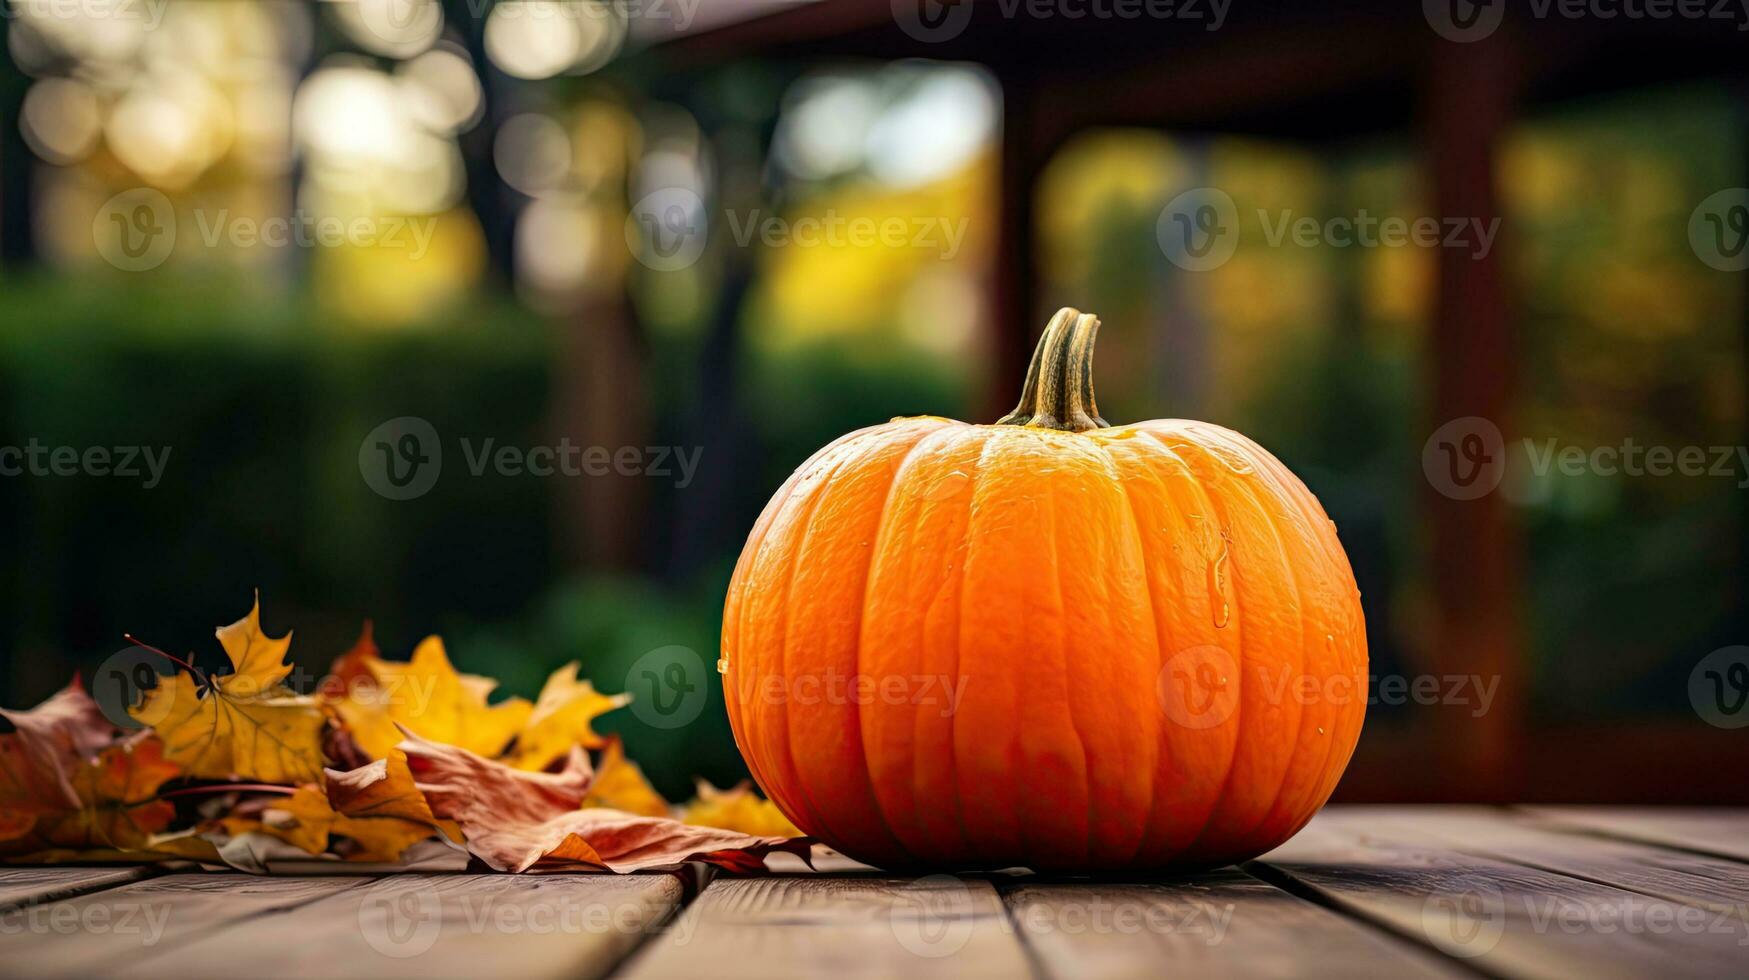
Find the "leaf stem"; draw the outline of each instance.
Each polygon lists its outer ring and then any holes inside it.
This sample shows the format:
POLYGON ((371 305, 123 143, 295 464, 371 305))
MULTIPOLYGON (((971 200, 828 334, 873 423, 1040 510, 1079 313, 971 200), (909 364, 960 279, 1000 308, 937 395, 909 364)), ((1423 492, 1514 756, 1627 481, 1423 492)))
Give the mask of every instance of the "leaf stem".
POLYGON ((147 644, 135 637, 130 633, 124 633, 124 638, 132 644, 162 657, 185 668, 197 677, 204 679, 205 674, 188 661, 179 658, 151 645, 147 644))

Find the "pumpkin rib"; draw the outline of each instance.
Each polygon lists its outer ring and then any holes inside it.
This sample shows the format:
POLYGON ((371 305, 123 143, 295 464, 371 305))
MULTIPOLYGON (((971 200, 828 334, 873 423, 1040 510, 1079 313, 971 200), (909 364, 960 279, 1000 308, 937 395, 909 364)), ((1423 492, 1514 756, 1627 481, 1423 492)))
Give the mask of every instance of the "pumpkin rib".
MULTIPOLYGON (((872 429, 879 437, 866 440, 847 454, 832 474, 833 479, 848 470, 859 472, 872 465, 880 454, 899 441, 909 438, 913 442, 904 446, 903 455, 908 455, 918 442, 948 423, 940 420, 909 419, 897 424, 892 423, 872 429)), ((907 861, 914 862, 914 857, 898 838, 876 796, 865 767, 858 775, 868 803, 867 827, 861 827, 862 821, 858 820, 859 833, 852 835, 836 834, 837 839, 859 839, 873 846, 879 846, 860 831, 865 830, 881 839, 894 851, 905 856, 907 861)), ((798 716, 808 712, 786 712, 784 716, 789 737, 786 749, 800 784, 800 791, 819 809, 809 788, 810 780, 799 778, 804 769, 795 755, 798 744, 807 746, 811 741, 806 732, 798 740, 795 729, 798 716)), ((806 527, 797 550, 797 567, 806 560, 815 560, 815 531, 822 526, 817 511, 806 527)), ((842 733, 844 738, 856 740, 845 755, 860 761, 865 760, 859 720, 854 726, 845 724, 843 719, 836 719, 837 724, 824 726, 842 733)), ((843 489, 835 480, 829 478, 821 495, 821 507, 831 500, 834 512, 843 508, 843 501, 831 498, 843 489)), ((785 630, 783 677, 794 677, 790 667, 791 630, 785 630)), ((862 612, 857 606, 858 625, 854 637, 856 648, 854 656, 860 657, 860 619, 862 612)), ((834 717, 829 706, 817 706, 813 717, 834 717)), ((873 551, 874 539, 871 532, 867 550, 873 551)), ((833 541, 829 540, 819 548, 828 547, 833 541)), ((865 589, 858 601, 867 598, 865 589)), ((856 717, 860 717, 860 707, 856 707, 856 717)))
MULTIPOLYGON (((957 577, 943 579, 929 608, 936 608, 941 591, 951 586, 954 591, 954 624, 951 632, 955 638, 952 648, 954 663, 951 674, 944 675, 957 681, 959 674, 959 649, 958 636, 963 617, 965 590, 965 554, 970 546, 971 502, 975 497, 977 483, 983 476, 983 457, 989 443, 980 438, 976 428, 969 427, 951 432, 952 448, 957 449, 966 444, 975 443, 978 450, 974 473, 968 476, 965 508, 958 546, 950 553, 958 557, 957 577)), ((930 797, 918 764, 922 754, 913 754, 911 772, 913 820, 921 832, 928 834, 928 824, 923 815, 923 801, 930 797)), ((953 846, 939 849, 950 853, 964 853, 971 848, 972 835, 966 825, 959 793, 948 794, 943 805, 950 808, 959 836, 953 846)), ((958 785, 957 755, 953 737, 955 718, 949 717, 947 726, 946 767, 948 785, 958 785)), ((914 709, 911 720, 913 745, 925 743, 922 727, 923 711, 914 709)), ((927 655, 929 627, 926 613, 918 622, 923 635, 920 649, 927 655)))
MULTIPOLYGON (((1291 476, 1281 462, 1261 447, 1257 448, 1262 451, 1259 458, 1253 461, 1253 465, 1260 465, 1271 475, 1274 495, 1285 504, 1281 519, 1291 518, 1285 509, 1291 507, 1302 524, 1302 538, 1311 563, 1317 563, 1324 553, 1311 538, 1310 515, 1306 512, 1301 497, 1283 475, 1291 476)), ((1299 583, 1298 574, 1291 571, 1292 563, 1290 555, 1290 568, 1301 613, 1302 651, 1301 675, 1312 673, 1326 677, 1330 671, 1323 669, 1313 672, 1308 670, 1308 659, 1321 648, 1314 635, 1310 644, 1306 644, 1306 629, 1312 624, 1306 611, 1304 588, 1299 583)), ((1284 779, 1264 817, 1264 824, 1283 818, 1284 797, 1289 780, 1284 779)), ((1301 723, 1296 730, 1294 744, 1290 750, 1288 761, 1290 774, 1293 769, 1293 757, 1306 734, 1307 722, 1302 711, 1301 723)), ((1338 736, 1333 729, 1319 758, 1320 767, 1328 765, 1328 756, 1338 736)), ((1319 778, 1311 782, 1309 800, 1314 800, 1325 769, 1318 768, 1319 778)), ((1226 439, 1232 442, 1249 442, 1241 436, 1228 430, 1222 430, 1226 439)), ((1331 717, 1328 722, 1334 730, 1335 720, 1345 713, 1340 711, 1329 711, 1331 717)), ((1326 635, 1332 637, 1337 627, 1332 622, 1326 635)), ((1270 515, 1272 523, 1279 521, 1275 515, 1270 515)), ((1289 813, 1298 807, 1287 807, 1289 813)), ((1312 808, 1322 804, 1321 799, 1312 808)), ((1318 628, 1312 633, 1323 632, 1318 628)), ((1281 537, 1278 525, 1277 534, 1281 537)))
MULTIPOLYGON (((802 559, 815 515, 822 502, 831 492, 831 480, 853 456, 851 448, 876 429, 868 428, 851 434, 833 444, 839 455, 817 492, 802 503, 806 509, 798 524, 801 539, 795 543, 782 579, 784 593, 776 608, 782 611, 781 627, 773 631, 779 638, 777 653, 778 675, 787 681, 789 677, 788 637, 790 626, 789 608, 796 570, 802 559)), ((767 730, 781 735, 782 745, 764 747, 785 787, 794 791, 789 798, 812 826, 805 827, 812 835, 840 839, 820 813, 798 774, 791 747, 788 706, 786 698, 777 705, 778 724, 766 726, 767 730)), ((800 826, 804 821, 799 817, 792 817, 800 826)), ((817 466, 827 465, 821 459, 817 466)), ((770 672, 760 671, 762 677, 770 672)))
MULTIPOLYGON (((1136 440, 1133 445, 1152 448, 1136 451, 1148 454, 1139 460, 1138 466, 1151 473, 1168 472, 1171 478, 1158 477, 1162 495, 1162 505, 1178 522, 1187 526, 1194 514, 1214 512, 1207 491, 1191 466, 1174 448, 1158 438, 1136 440), (1159 468, 1147 457, 1157 453, 1165 465, 1159 468)), ((1146 844, 1150 855, 1164 847, 1167 858, 1178 853, 1197 836, 1218 805, 1218 787, 1212 787, 1202 802, 1202 820, 1192 829, 1174 832, 1174 826, 1180 823, 1171 813, 1163 814, 1164 824, 1150 823, 1146 844)), ((1178 760, 1182 767, 1177 775, 1181 779, 1194 772, 1198 752, 1176 753, 1171 750, 1182 746, 1170 736, 1174 730, 1164 723, 1157 736, 1162 743, 1161 755, 1178 760)), ((1182 598, 1190 594, 1183 560, 1173 559, 1170 563, 1173 579, 1173 593, 1182 598)), ((1190 638, 1181 638, 1173 631, 1163 650, 1163 656, 1171 656, 1190 648, 1190 638)), ((1229 767, 1237 749, 1236 732, 1234 739, 1224 745, 1229 767)), ((1173 630, 1172 617, 1167 616, 1164 624, 1169 631, 1173 630)), ((1156 676, 1156 696, 1158 701, 1160 679, 1156 676)), ((1161 700, 1158 706, 1164 717, 1165 705, 1161 700)))
MULTIPOLYGON (((722 654, 733 652, 735 660, 729 662, 729 670, 735 670, 740 657, 740 640, 745 630, 745 618, 750 604, 744 600, 744 576, 750 573, 775 517, 788 502, 805 469, 828 450, 829 446, 819 450, 793 472, 769 502, 752 529, 731 578, 729 605, 733 611, 725 610, 721 641, 724 648, 733 645, 735 649, 722 654), (736 629, 732 640, 728 635, 731 621, 736 629)), ((749 767, 752 776, 768 798, 779 799, 786 795, 786 788, 778 787, 764 775, 755 752, 743 740, 742 734, 740 693, 731 679, 724 682, 726 708, 730 719, 732 734, 749 767)))
MULTIPOLYGON (((1299 636, 1298 662, 1296 676, 1304 676, 1306 672, 1306 613, 1303 591, 1288 548, 1283 539, 1276 519, 1248 481, 1236 480, 1257 505, 1263 523, 1276 543, 1277 552, 1286 581, 1293 593, 1293 610, 1299 636)), ((1287 776, 1292 770, 1293 759, 1304 736, 1306 710, 1303 705, 1300 709, 1293 725, 1293 740, 1283 758, 1283 776, 1278 780, 1274 795, 1258 815, 1256 823, 1235 835, 1242 838, 1254 834, 1261 828, 1266 827, 1286 787, 1287 776)), ((1256 461, 1247 459, 1254 473, 1258 465, 1256 461)))
MULTIPOLYGON (((1308 529, 1317 536, 1311 549, 1321 561, 1334 582, 1353 581, 1353 574, 1331 521, 1315 496, 1281 461, 1272 456, 1278 475, 1286 486, 1308 529)), ((1355 695, 1359 700, 1359 710, 1355 712, 1338 712, 1337 717, 1341 730, 1333 730, 1319 769, 1321 775, 1308 799, 1310 813, 1315 813, 1328 799, 1354 750, 1366 710, 1365 679, 1363 675, 1355 685, 1355 695), (1345 757, 1340 765, 1331 767, 1331 755, 1345 744, 1345 757), (1347 722, 1350 717, 1356 721, 1351 734, 1347 722)), ((1358 594, 1354 597, 1332 593, 1344 614, 1341 622, 1331 623, 1331 635, 1340 630, 1346 633, 1352 626, 1347 613, 1351 604, 1358 602, 1358 594)), ((1365 638, 1363 624, 1357 635, 1364 652, 1365 638)), ((1338 654, 1336 667, 1340 668, 1347 659, 1338 654)), ((1294 830, 1310 819, 1308 814, 1294 830)))
MULTIPOLYGON (((1157 689, 1159 672, 1164 668, 1165 656, 1160 637, 1161 624, 1153 578, 1148 572, 1149 548, 1128 482, 1109 442, 1096 442, 1105 461, 1107 474, 1112 480, 1121 496, 1142 565, 1144 585, 1148 600, 1149 633, 1154 642, 1154 668, 1152 675, 1156 682, 1155 702, 1158 709, 1157 689)), ((1165 740, 1160 737, 1160 721, 1157 713, 1153 739, 1156 755, 1146 782, 1148 789, 1148 802, 1135 845, 1126 857, 1125 863, 1131 863, 1146 845, 1160 788, 1156 777, 1165 740)), ((1090 814, 1090 829, 1093 822, 1090 814)))
MULTIPOLYGON (((798 780, 783 778, 785 774, 763 742, 751 740, 743 751, 753 769, 777 775, 761 782, 770 797, 776 800, 794 822, 819 824, 808 809, 798 804, 794 787, 798 780)), ((836 452, 875 431, 879 427, 866 427, 843 436, 819 450, 793 472, 786 484, 788 492, 777 506, 768 505, 767 513, 762 515, 765 525, 760 542, 761 546, 800 485, 836 452)), ((750 688, 738 688, 738 698, 745 692, 755 704, 743 706, 751 730, 762 678, 770 674, 766 661, 768 652, 755 645, 746 655, 754 662, 748 672, 750 688)), ((789 556, 788 567, 781 577, 782 595, 772 607, 787 623, 791 581, 800 550, 798 546, 789 556)), ((805 511, 796 520, 805 528, 819 502, 817 495, 812 501, 804 501, 805 511)), ((754 604, 742 601, 742 627, 736 641, 743 642, 746 636, 745 619, 754 604)), ((778 729, 787 742, 787 723, 778 729)), ((739 647, 734 656, 742 660, 739 647)), ((759 583, 763 589, 773 583, 759 583)), ((754 566, 750 565, 748 571, 752 574, 754 566)))
MULTIPOLYGON (((1238 767, 1246 730, 1244 708, 1246 633, 1243 628, 1244 612, 1239 596, 1236 562, 1230 566, 1234 573, 1227 627, 1236 627, 1238 654, 1235 667, 1235 685, 1233 714, 1227 721, 1235 732, 1232 751, 1211 807, 1201 829, 1176 853, 1189 855, 1207 833, 1228 797, 1232 779, 1238 767)), ((1186 457, 1179 455, 1186 462, 1186 471, 1201 496, 1211 509, 1220 512, 1214 516, 1218 527, 1225 529, 1230 523, 1224 502, 1186 457)), ((1140 429, 1175 453, 1177 448, 1169 445, 1162 436, 1151 428, 1140 429)), ((1204 447, 1187 437, 1185 444, 1204 452, 1204 447)), ((1210 595, 1211 607, 1218 597, 1210 595)), ((1227 541, 1230 562, 1231 542, 1227 541)), ((1179 420, 1167 420, 1166 425, 1179 420)))
MULTIPOLYGON (((1236 447, 1211 427, 1201 433, 1210 444, 1241 457, 1250 472, 1241 472, 1228 467, 1230 475, 1223 482, 1234 488, 1250 501, 1259 519, 1256 523, 1267 530, 1281 574, 1275 584, 1288 586, 1280 591, 1284 599, 1291 589, 1294 632, 1297 636, 1297 672, 1287 676, 1304 675, 1306 657, 1304 598, 1289 550, 1283 540, 1277 522, 1264 496, 1274 496, 1273 490, 1265 485, 1266 494, 1260 494, 1257 482, 1258 463, 1249 448, 1241 444, 1236 447)), ((1266 826, 1278 800, 1304 732, 1305 709, 1291 698, 1287 700, 1298 708, 1292 721, 1293 741, 1286 752, 1280 755, 1281 776, 1268 804, 1260 808, 1254 822, 1243 828, 1222 827, 1212 845, 1217 853, 1224 853, 1232 848, 1232 842, 1253 836, 1266 826)), ((1271 666, 1288 667, 1286 657, 1273 657, 1271 666)), ((1207 829, 1195 845, 1208 843, 1207 829)))
MULTIPOLYGON (((1051 493, 1050 563, 1057 594, 1057 606, 1062 616, 1060 643, 1064 691, 1073 692, 1075 683, 1072 665, 1071 609, 1062 579, 1063 567, 1059 508, 1061 500, 1053 489, 1051 493)), ((1063 709, 1080 763, 1079 769, 1084 800, 1084 833, 1082 847, 1077 864, 1084 863, 1091 856, 1094 829, 1096 825, 1094 818, 1095 795, 1086 739, 1077 720, 1072 696, 1064 699, 1063 709)), ((1035 850, 1028 840, 1023 826, 1022 841, 1029 853, 1040 853, 1050 850, 1048 841, 1046 848, 1035 850)))
MULTIPOLYGON (((1153 578, 1148 570, 1149 552, 1140 517, 1136 510, 1136 502, 1112 446, 1102 442, 1100 446, 1108 462, 1108 470, 1119 489, 1130 515, 1130 524, 1143 565, 1144 580, 1148 597, 1149 617, 1155 650, 1153 675, 1156 683, 1156 702, 1159 675, 1165 666, 1165 651, 1160 634, 1165 627, 1160 615, 1153 578)), ((1167 740, 1163 738, 1157 721, 1155 731, 1156 755, 1153 770, 1148 779, 1149 796, 1147 808, 1135 846, 1126 858, 1126 864, 1134 862, 1147 846, 1159 797, 1158 771, 1167 740)))
MULTIPOLYGON (((857 621, 853 629, 856 636, 855 671, 853 677, 861 677, 863 668, 863 630, 874 577, 876 557, 882 554, 887 517, 896 492, 923 445, 939 434, 952 431, 952 427, 943 425, 924 432, 906 451, 894 468, 871 533, 864 565, 863 599, 857 608, 857 621)), ((876 815, 900 849, 914 862, 916 857, 888 812, 884 801, 874 785, 873 764, 867 739, 863 738, 861 706, 853 696, 850 700, 852 711, 851 730, 855 732, 862 761, 861 772, 876 815)), ((914 784, 916 753, 912 753, 912 775, 914 784)))
MULTIPOLYGON (((1273 475, 1273 486, 1278 497, 1299 515, 1307 551, 1314 562, 1334 579, 1352 581, 1352 574, 1328 516, 1309 489, 1275 456, 1258 445, 1260 463, 1273 475)), ((1331 721, 1332 729, 1317 771, 1319 775, 1306 798, 1312 813, 1326 801, 1347 761, 1331 776, 1329 766, 1331 753, 1348 738, 1346 720, 1351 716, 1364 720, 1364 696, 1360 713, 1334 711, 1331 721)), ((1228 441, 1242 446, 1254 443, 1242 434, 1210 424, 1209 428, 1218 432, 1228 441)), ((1348 617, 1343 615, 1342 622, 1329 622, 1327 635, 1333 644, 1336 631, 1347 632, 1348 617)), ((1333 593, 1336 603, 1345 604, 1351 601, 1348 597, 1333 593)), ((1309 651, 1318 649, 1315 639, 1309 651)), ((1341 667, 1340 661, 1327 667, 1341 667)), ((1353 747, 1351 743, 1346 750, 1352 754, 1353 747)))
MULTIPOLYGON (((976 543, 972 535, 976 524, 975 506, 978 499, 978 492, 989 469, 990 458, 1000 442, 995 433, 985 429, 978 429, 977 436, 980 440, 976 474, 969 487, 965 531, 965 545, 960 560, 954 651, 955 655, 955 678, 970 677, 963 672, 966 621, 965 605, 972 550, 976 543)), ((960 793, 954 794, 956 816, 960 825, 962 837, 970 846, 979 861, 999 860, 999 854, 992 850, 988 835, 972 833, 963 808, 959 805, 960 793)), ((953 774, 953 785, 958 786, 961 769, 959 753, 959 726, 962 715, 956 709, 951 720, 947 749, 953 774)))

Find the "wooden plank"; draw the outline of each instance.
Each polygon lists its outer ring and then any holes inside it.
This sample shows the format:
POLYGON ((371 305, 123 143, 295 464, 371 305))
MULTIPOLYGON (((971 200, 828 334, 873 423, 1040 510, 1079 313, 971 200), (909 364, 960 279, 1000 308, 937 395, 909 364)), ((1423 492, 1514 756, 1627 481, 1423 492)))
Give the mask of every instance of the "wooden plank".
POLYGON ((1082 978, 1148 978, 1170 973, 1192 976, 1217 975, 1228 977, 1353 976, 1436 977, 1469 975, 1446 960, 1234 869, 1172 883, 1076 884, 1018 884, 1001 888, 1009 914, 1048 975, 1066 980, 1082 978))
POLYGON ((56 900, 139 880, 155 872, 152 868, 137 866, 101 868, 96 867, 24 867, 0 869, 0 908, 56 900))
POLYGON ((335 894, 266 920, 250 920, 129 965, 117 975, 188 978, 274 977, 470 978, 494 976, 592 978, 603 976, 666 921, 682 899, 682 886, 674 875, 586 875, 402 874, 335 894))
MULTIPOLYGON (((130 963, 163 953, 208 932, 254 916, 300 905, 368 881, 356 878, 267 878, 225 873, 167 875, 51 903, 29 906, 0 913, 0 960, 8 974, 41 977, 107 975, 130 963)), ((253 973, 252 966, 240 960, 227 965, 236 973, 253 973)))
POLYGON ((1362 916, 1491 974, 1533 977, 1733 976, 1749 974, 1749 924, 1732 916, 1511 862, 1467 854, 1385 826, 1352 829, 1333 816, 1320 816, 1294 839, 1256 862, 1260 874, 1272 875, 1347 912, 1362 916))
POLYGON ((1017 978, 1032 972, 1026 953, 1013 931, 995 888, 986 880, 934 875, 917 879, 811 876, 719 879, 710 884, 668 931, 649 944, 628 964, 624 976, 637 979, 710 977, 714 980, 831 977, 835 979, 902 976, 909 980, 969 977, 1017 978))
POLYGON ((1556 824, 1538 824, 1514 811, 1479 807, 1381 808, 1341 808, 1333 813, 1328 825, 1352 830, 1394 829, 1459 850, 1532 866, 1616 886, 1681 903, 1719 910, 1749 920, 1749 864, 1669 849, 1655 845, 1561 831, 1556 824))
POLYGON ((1749 862, 1749 809, 1683 809, 1648 807, 1532 807, 1524 809, 1529 815, 1560 825, 1582 828, 1618 837, 1637 840, 1749 862))

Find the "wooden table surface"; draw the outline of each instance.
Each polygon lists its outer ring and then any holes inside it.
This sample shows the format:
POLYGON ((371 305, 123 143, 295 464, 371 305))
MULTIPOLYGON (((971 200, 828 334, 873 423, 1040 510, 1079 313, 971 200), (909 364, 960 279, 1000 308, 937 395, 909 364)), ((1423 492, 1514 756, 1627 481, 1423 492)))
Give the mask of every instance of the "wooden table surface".
POLYGON ((132 868, 20 868, 0 870, 0 976, 260 977, 856 977, 985 977, 1328 976, 1749 977, 1749 810, 1577 808, 1330 808, 1287 845, 1241 867, 1179 880, 1090 881, 1011 874, 910 878, 851 868, 753 877, 439 874, 270 876, 132 868))

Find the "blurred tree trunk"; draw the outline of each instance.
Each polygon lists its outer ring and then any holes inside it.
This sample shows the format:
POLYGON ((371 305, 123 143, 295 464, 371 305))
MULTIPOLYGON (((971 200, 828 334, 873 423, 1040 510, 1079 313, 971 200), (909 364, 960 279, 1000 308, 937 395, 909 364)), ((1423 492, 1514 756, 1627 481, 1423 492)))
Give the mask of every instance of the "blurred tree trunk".
MULTIPOLYGON (((595 291, 560 327, 553 388, 554 429, 558 437, 580 447, 604 447, 610 456, 623 447, 636 447, 642 454, 650 433, 643 355, 633 312, 623 289, 595 291)), ((568 567, 584 566, 591 570, 636 571, 648 563, 641 543, 647 479, 640 471, 621 473, 611 462, 607 474, 557 478, 557 524, 564 535, 557 558, 568 567)))

